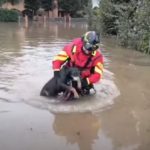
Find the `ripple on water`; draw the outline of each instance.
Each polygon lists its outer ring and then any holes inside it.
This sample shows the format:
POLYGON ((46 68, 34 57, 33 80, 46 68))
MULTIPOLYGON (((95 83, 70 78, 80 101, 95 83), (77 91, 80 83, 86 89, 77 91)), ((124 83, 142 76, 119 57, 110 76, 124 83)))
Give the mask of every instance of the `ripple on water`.
MULTIPOLYGON (((61 103, 59 99, 50 99, 44 98, 39 96, 40 91, 44 84, 52 77, 53 73, 51 68, 52 60, 55 55, 59 52, 66 42, 67 41, 61 41, 59 42, 54 42, 49 44, 44 42, 39 45, 39 47, 35 47, 25 46, 22 47, 21 56, 13 59, 10 64, 6 64, 0 67, 0 72, 1 70, 0 77, 1 78, 0 85, 0 96, 1 100, 8 102, 14 103, 19 102, 23 102, 42 109, 47 109, 53 112, 61 112, 65 113, 68 112, 80 112, 93 111, 100 110, 113 104, 115 102, 112 100, 120 94, 112 79, 113 79, 113 73, 109 72, 108 70, 104 70, 104 74, 103 77, 99 83, 95 84, 95 86, 97 93, 88 97, 85 97, 75 101, 65 103, 61 103)), ((109 59, 104 56, 104 59, 107 65, 109 63, 109 59)), ((8 56, 12 53, 7 53, 8 56)))

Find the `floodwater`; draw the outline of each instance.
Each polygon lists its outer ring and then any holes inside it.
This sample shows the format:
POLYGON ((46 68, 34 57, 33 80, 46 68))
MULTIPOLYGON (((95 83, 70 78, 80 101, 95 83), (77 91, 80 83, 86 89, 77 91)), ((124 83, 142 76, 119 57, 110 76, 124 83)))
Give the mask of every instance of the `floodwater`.
POLYGON ((81 98, 77 101, 62 104, 59 100, 53 99, 48 99, 38 96, 42 87, 53 75, 52 68, 52 61, 54 57, 63 47, 66 43, 70 42, 73 38, 81 36, 87 29, 86 24, 72 23, 74 24, 54 23, 45 24, 39 23, 30 23, 28 28, 24 28, 24 24, 8 23, 0 23, 0 150, 49 150, 99 150, 150 150, 150 91, 150 81, 149 77, 150 71, 150 60, 149 56, 143 54, 118 47, 115 43, 115 38, 102 38, 100 49, 104 57, 104 74, 100 82, 95 85, 97 92, 96 94, 86 98, 81 98))

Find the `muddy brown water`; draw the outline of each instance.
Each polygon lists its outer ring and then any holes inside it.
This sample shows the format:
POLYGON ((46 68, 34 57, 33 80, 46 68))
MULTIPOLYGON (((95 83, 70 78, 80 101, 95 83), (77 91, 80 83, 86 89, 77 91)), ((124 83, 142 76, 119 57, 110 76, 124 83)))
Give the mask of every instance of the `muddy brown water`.
POLYGON ((24 28, 23 24, 9 23, 0 23, 0 150, 49 150, 99 150, 150 150, 150 91, 149 93, 150 83, 149 75, 150 73, 150 57, 143 54, 116 46, 114 38, 102 37, 101 50, 104 56, 105 66, 104 75, 100 82, 95 85, 97 90, 97 94, 86 98, 82 98, 78 101, 62 104, 59 100, 51 99, 46 99, 39 96, 39 92, 47 80, 53 75, 51 62, 56 54, 62 49, 65 44, 69 42, 74 38, 82 35, 86 30, 86 24, 73 23, 69 25, 61 23, 56 24, 52 23, 45 25, 41 23, 31 23, 28 28, 24 28))

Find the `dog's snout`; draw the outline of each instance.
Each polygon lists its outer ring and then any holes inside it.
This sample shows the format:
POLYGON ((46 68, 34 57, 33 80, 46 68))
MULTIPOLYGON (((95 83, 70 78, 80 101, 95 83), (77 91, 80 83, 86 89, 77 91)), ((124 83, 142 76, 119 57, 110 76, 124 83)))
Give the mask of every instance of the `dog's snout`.
POLYGON ((79 77, 77 76, 72 76, 72 77, 74 81, 78 81, 79 79, 79 77))

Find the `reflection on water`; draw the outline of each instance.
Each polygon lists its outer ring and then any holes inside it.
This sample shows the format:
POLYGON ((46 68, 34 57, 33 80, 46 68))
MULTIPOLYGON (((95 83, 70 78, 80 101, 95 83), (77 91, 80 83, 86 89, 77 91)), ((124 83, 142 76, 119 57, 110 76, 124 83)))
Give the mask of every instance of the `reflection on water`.
POLYGON ((80 150, 92 150, 92 145, 94 142, 94 140, 98 139, 98 132, 100 127, 100 123, 99 120, 91 115, 79 114, 81 115, 76 114, 72 114, 63 116, 63 115, 56 114, 55 117, 54 123, 53 124, 53 128, 55 132, 55 134, 66 138, 67 143, 71 144, 72 145, 77 143, 79 147, 80 150))
POLYGON ((1 107, 0 116, 0 123, 1 121, 0 129, 0 149, 5 150, 9 150, 13 149, 18 150, 22 149, 23 150, 34 150, 32 149, 41 150, 44 146, 44 150, 54 149, 59 150, 59 149, 66 150, 96 150, 100 149, 109 150, 113 150, 113 144, 110 138, 106 135, 104 131, 101 130, 101 120, 95 116, 90 113, 68 114, 58 114, 52 115, 47 111, 40 110, 21 103, 17 104, 11 103, 7 104, 7 103, 0 102, 0 109, 1 107))
POLYGON ((111 139, 108 138, 103 131, 100 130, 101 126, 101 124, 99 118, 88 113, 84 113, 80 114, 57 114, 55 115, 55 119, 53 124, 53 128, 55 132, 55 134, 61 137, 64 137, 66 140, 67 145, 69 144, 73 145, 77 144, 79 149, 80 150, 91 150, 95 149, 96 150, 101 149, 108 150, 112 150, 113 145, 112 147, 111 139))
MULTIPOLYGON (((101 109, 114 103, 113 99, 119 95, 119 91, 112 80, 113 74, 107 70, 104 71, 103 79, 98 83, 95 86, 97 90, 97 94, 93 96, 87 97, 79 101, 72 102, 63 104, 59 101, 55 99, 47 99, 39 96, 40 91, 44 84, 51 78, 53 74, 52 67, 52 60, 64 46, 66 43, 70 42, 73 38, 80 37, 86 32, 86 25, 82 24, 65 24, 59 23, 57 24, 51 23, 44 25, 41 23, 31 23, 27 29, 14 23, 11 27, 10 24, 0 24, 1 28, 3 28, 0 33, 1 42, 4 42, 1 49, 0 60, 1 65, 0 68, 0 79, 1 77, 0 86, 0 96, 1 100, 9 102, 23 102, 42 109, 48 109, 53 112, 76 112, 95 111, 101 109)), ((103 51, 105 66, 108 66, 110 61, 106 53, 105 57, 105 51, 103 51)), ((103 45, 101 45, 101 50, 103 50, 103 45)))

